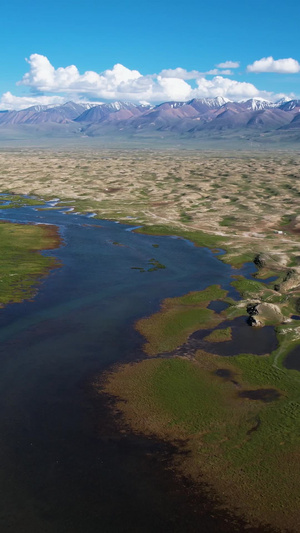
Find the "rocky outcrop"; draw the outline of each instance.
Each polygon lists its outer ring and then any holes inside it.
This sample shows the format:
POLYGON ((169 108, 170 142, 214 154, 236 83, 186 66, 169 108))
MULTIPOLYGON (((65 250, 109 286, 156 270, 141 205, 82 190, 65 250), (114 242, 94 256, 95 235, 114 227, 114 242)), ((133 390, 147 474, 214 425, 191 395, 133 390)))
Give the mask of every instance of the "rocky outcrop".
POLYGON ((300 287, 300 269, 290 269, 286 274, 284 278, 280 283, 275 285, 274 288, 276 291, 283 292, 285 293, 298 287, 300 287))
POLYGON ((248 304, 247 311, 249 315, 249 322, 251 326, 260 327, 264 326, 266 322, 274 324, 283 322, 284 318, 279 307, 277 305, 269 303, 255 303, 253 304, 248 304))
POLYGON ((255 265, 256 265, 258 269, 263 269, 265 268, 273 270, 281 269, 286 266, 288 259, 288 257, 284 254, 279 254, 263 253, 264 252, 257 254, 253 261, 255 265))

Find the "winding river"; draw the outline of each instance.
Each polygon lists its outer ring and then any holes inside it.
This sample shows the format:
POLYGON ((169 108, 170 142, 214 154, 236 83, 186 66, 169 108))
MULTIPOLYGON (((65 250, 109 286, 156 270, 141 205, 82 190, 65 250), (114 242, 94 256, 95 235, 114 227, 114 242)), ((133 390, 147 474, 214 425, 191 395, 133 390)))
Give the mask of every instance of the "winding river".
POLYGON ((116 362, 130 361, 143 356, 141 350, 143 340, 133 327, 134 321, 158 310, 160 301, 165 298, 184 294, 192 290, 201 290, 212 284, 218 284, 234 293, 230 285, 232 274, 250 275, 254 267, 248 264, 238 271, 223 263, 208 249, 196 247, 182 239, 134 234, 128 226, 52 209, 40 210, 30 207, 1 210, 0 219, 13 221, 56 224, 63 240, 61 248, 44 253, 57 257, 63 264, 43 281, 35 298, 0 310, 0 490, 0 533, 34 533, 189 532, 240 531, 244 528, 224 512, 216 511, 200 486, 196 492, 187 481, 177 479, 170 468, 171 447, 154 440, 121 432, 111 417, 104 398, 93 398, 90 385, 92 380, 116 362), (149 260, 154 259, 167 268, 149 271, 149 260))

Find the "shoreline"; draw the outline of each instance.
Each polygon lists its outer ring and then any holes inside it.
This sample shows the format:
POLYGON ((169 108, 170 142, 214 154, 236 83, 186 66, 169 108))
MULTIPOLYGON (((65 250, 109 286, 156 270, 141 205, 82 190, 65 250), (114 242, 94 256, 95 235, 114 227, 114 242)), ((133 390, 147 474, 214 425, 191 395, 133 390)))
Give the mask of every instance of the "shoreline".
MULTIPOLYGON (((48 233, 48 237, 51 238, 51 237, 54 238, 53 247, 49 248, 51 247, 46 246, 43 248, 42 248, 38 250, 47 249, 53 249, 57 246, 54 245, 57 244, 58 241, 55 240, 55 236, 58 240, 59 239, 57 231, 54 230, 55 226, 50 226, 43 224, 45 225, 40 225, 38 226, 43 226, 43 230, 47 232, 45 233, 48 233)), ((246 295, 249 294, 253 296, 253 290, 251 291, 251 282, 250 285, 250 289, 249 288, 249 284, 248 282, 246 288, 243 283, 242 285, 241 283, 239 285, 239 289, 243 289, 244 290, 246 295), (247 292, 248 290, 248 294, 247 292), (249 292, 250 291, 250 294, 249 292)), ((175 439, 175 442, 181 437, 177 435, 175 439)), ((134 363, 130 364, 129 363, 129 367, 133 368, 134 363)), ((252 286, 252 290, 255 286, 255 291, 258 285, 252 286)), ((121 373, 124 368, 125 367, 119 367, 120 370, 121 368, 121 373)), ((252 428, 255 426, 251 426, 251 428, 249 428, 249 431, 253 429, 252 428)), ((245 280, 250 282, 253 280, 245 280)), ((209 301, 205 302, 209 305, 209 301)), ((137 428, 137 432, 141 430, 137 428)), ((145 364, 145 361, 142 361, 143 364, 145 364)), ((181 457, 180 453, 179 455, 179 459, 181 457)), ((238 280, 241 282, 244 280, 238 280)), ((260 282, 252 282, 254 283, 258 283, 260 282)), ((263 286, 263 285, 261 282, 260 285, 263 286)), ((210 301, 211 301, 214 299, 213 297, 210 301)), ((244 401, 250 401, 248 399, 244 401)), ((168 437, 164 437, 162 438, 166 438, 168 437)), ((27 226, 27 224, 24 225, 27 226)), ((139 364, 141 363, 136 363, 139 364)), ((11 224, 13 224, 12 222, 11 224)), ((60 240, 59 242, 61 242, 60 240)), ((37 251, 36 249, 35 251, 37 251)), ((198 473, 197 475, 199 475, 198 473)), ((203 235, 203 232, 202 233, 203 235)), ((202 245, 203 247, 203 244, 202 245)), ((145 416, 144 417, 145 419, 145 416)))
MULTIPOLYGON (((180 301, 192 308, 196 301, 201 308, 207 308, 216 297, 214 286, 202 291, 163 301, 159 310, 155 314, 137 321, 135 327, 149 343, 143 346, 146 358, 125 364, 117 365, 94 385, 98 393, 106 395, 115 403, 111 413, 118 418, 120 429, 128 426, 136 433, 159 439, 178 447, 172 464, 180 476, 186 476, 196 483, 200 480, 207 482, 215 495, 223 501, 223 507, 253 526, 271 527, 273 531, 285 531, 287 523, 292 531, 297 531, 299 516, 292 517, 299 505, 288 501, 291 496, 290 486, 300 479, 300 471, 295 470, 283 490, 285 494, 283 500, 280 494, 275 509, 267 498, 261 498, 269 490, 276 499, 277 483, 267 469, 274 469, 274 476, 283 476, 293 465, 291 458, 296 451, 295 447, 288 445, 289 453, 278 454, 277 464, 268 466, 268 455, 264 460, 267 466, 263 476, 262 487, 255 480, 256 466, 253 470, 253 478, 241 473, 251 462, 251 454, 255 457, 255 446, 259 448, 271 437, 264 434, 238 468, 239 460, 234 451, 229 453, 231 436, 226 433, 231 431, 238 447, 244 447, 243 440, 239 440, 238 433, 245 432, 246 445, 270 425, 271 434, 277 428, 273 413, 266 414, 267 410, 276 409, 276 402, 284 402, 287 407, 298 399, 297 374, 282 376, 282 366, 278 366, 279 354, 290 351, 295 344, 292 339, 285 339, 278 333, 279 345, 272 354, 260 355, 251 354, 226 357, 199 350, 192 354, 177 355, 173 348, 182 346, 183 337, 174 344, 174 338, 166 344, 161 333, 165 330, 165 318, 172 309, 180 309, 180 301), (211 405, 207 406, 204 398, 192 416, 189 406, 185 406, 184 396, 189 397, 194 378, 182 383, 181 373, 176 375, 176 364, 182 364, 201 373, 198 392, 204 387, 206 398, 211 396, 211 405), (193 415, 196 419, 204 405, 209 409, 214 404, 215 410, 198 435, 193 428, 193 415), (222 413, 227 426, 231 427, 232 417, 242 416, 237 426, 228 430, 221 427, 224 422, 218 421, 218 410, 230 402, 230 414, 222 413), (206 447, 206 439, 212 431, 211 424, 221 424, 219 437, 209 437, 208 453, 198 452, 206 447), (224 398, 217 400, 213 395, 219 391, 224 386, 224 398), (219 450, 218 438, 222 442, 228 442, 223 451, 219 450), (252 358, 255 363, 257 377, 251 367, 252 358), (263 416, 267 417, 262 431, 260 426, 263 416), (245 423, 244 416, 248 411, 249 421, 245 423), (277 465, 281 464, 281 471, 276 472, 277 465), (211 462, 211 452, 217 459, 211 462), (288 508, 282 510, 282 500, 288 508), (158 378, 160 371, 164 374, 164 378, 158 378), (277 374, 273 374, 276 360, 277 374), (211 298, 207 298, 206 291, 211 293, 211 298), (288 395, 296 399, 289 402, 288 395), (238 462, 232 469, 232 461, 238 462), (183 409, 182 419, 178 414, 183 409), (201 382, 206 375, 206 383, 201 382), (175 375, 170 377, 174 368, 175 375), (262 370, 263 379, 259 379, 262 370), (296 380, 291 384, 289 379, 296 380), (228 460, 223 459, 228 454, 228 460)), ((215 315, 213 331, 220 331, 214 328, 227 319, 225 311, 215 315)), ((184 333, 185 338, 189 339, 191 332, 203 328, 200 322, 184 333)), ((197 395, 189 398, 192 406, 197 400, 197 395)), ((214 342, 223 343, 226 339, 215 338, 214 342)), ((220 288, 219 300, 226 299, 220 288)), ((178 335, 178 328, 170 335, 178 335)))
POLYGON ((5 284, 1 286, 2 292, 0 296, 0 308, 3 308, 12 303, 21 303, 25 300, 29 300, 34 297, 38 290, 39 286, 52 270, 60 267, 60 263, 56 258, 42 254, 43 251, 52 250, 56 249, 61 246, 63 242, 58 229, 55 225, 12 222, 8 220, 0 219, 0 229, 2 240, 1 245, 5 247, 5 252, 0 262, 0 275, 5 284), (14 277, 13 281, 9 278, 14 277))

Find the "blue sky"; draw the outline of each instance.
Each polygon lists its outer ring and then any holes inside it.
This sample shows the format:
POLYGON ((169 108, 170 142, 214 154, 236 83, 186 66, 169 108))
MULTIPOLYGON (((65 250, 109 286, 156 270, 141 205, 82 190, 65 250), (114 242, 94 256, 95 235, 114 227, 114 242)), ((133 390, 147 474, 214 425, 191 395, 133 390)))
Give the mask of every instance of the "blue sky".
POLYGON ((274 98, 283 94, 300 96, 300 47, 299 28, 300 2, 293 0, 283 2, 264 0, 256 1, 216 0, 212 2, 191 1, 187 2, 166 0, 147 2, 117 0, 111 4, 97 1, 68 0, 34 1, 29 4, 19 0, 5 1, 1 13, 0 47, 2 74, 0 81, 0 94, 9 93, 12 97, 1 97, 1 107, 23 107, 27 103, 72 99, 97 100, 130 99, 134 101, 155 101, 219 95, 234 99, 253 97, 274 98), (235 68, 223 68, 215 66, 229 61, 239 63, 235 68), (67 71, 53 72, 52 68, 64 68, 75 65, 78 72, 67 71), (113 69, 115 64, 124 66, 129 70, 113 69), (95 76, 82 77, 86 71, 94 72, 95 76), (258 62, 263 58, 274 58, 265 62, 258 62), (21 84, 15 85, 27 74, 21 84), (290 58, 295 62, 282 62, 290 58), (173 71, 179 67, 182 71, 173 71))

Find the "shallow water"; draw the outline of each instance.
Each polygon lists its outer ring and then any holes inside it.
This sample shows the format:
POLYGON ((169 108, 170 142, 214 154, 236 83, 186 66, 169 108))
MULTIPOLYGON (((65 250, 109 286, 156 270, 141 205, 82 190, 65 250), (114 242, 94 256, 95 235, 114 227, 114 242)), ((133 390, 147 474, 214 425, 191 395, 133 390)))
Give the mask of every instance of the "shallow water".
POLYGON ((227 308, 229 304, 220 300, 213 300, 215 301, 211 301, 207 308, 212 310, 216 312, 216 313, 220 313, 227 308))
POLYGON ((278 343, 274 326, 266 326, 262 328, 255 327, 251 327, 248 322, 248 318, 243 316, 230 320, 226 320, 219 325, 216 329, 223 329, 229 327, 231 328, 231 339, 227 341, 217 342, 210 342, 205 339, 214 329, 205 329, 199 330, 192 334, 186 343, 174 351, 174 354, 181 355, 187 354, 192 355, 198 350, 203 350, 207 352, 222 356, 234 356, 242 353, 260 355, 269 354, 278 347, 278 343))
POLYGON ((0 530, 19 533, 57 533, 185 531, 225 532, 244 530, 243 524, 235 522, 221 512, 216 512, 204 493, 195 494, 190 485, 175 478, 172 471, 166 469, 172 454, 172 448, 152 439, 120 433, 109 415, 105 399, 94 399, 89 393, 89 385, 94 376, 108 369, 113 363, 133 360, 142 356, 141 347, 143 340, 132 327, 136 319, 157 311, 162 298, 177 296, 215 284, 230 290, 231 275, 241 274, 250 275, 254 267, 247 264, 239 272, 222 263, 209 249, 195 247, 181 239, 140 235, 129 231, 127 226, 74 214, 65 214, 56 210, 37 211, 31 207, 1 211, 0 219, 14 221, 57 224, 65 245, 45 254, 56 256, 62 263, 62 267, 53 271, 43 283, 33 301, 10 305, 0 311, 0 530), (147 268, 152 257, 167 267, 153 272, 141 272, 131 267, 147 268))
POLYGON ((298 345, 288 353, 284 361, 283 362, 283 366, 288 369, 300 371, 300 345, 298 345))

